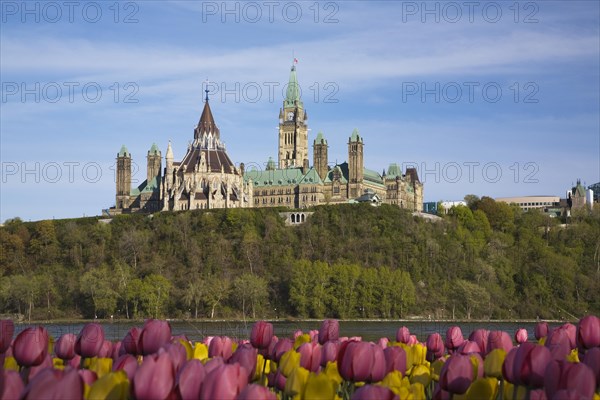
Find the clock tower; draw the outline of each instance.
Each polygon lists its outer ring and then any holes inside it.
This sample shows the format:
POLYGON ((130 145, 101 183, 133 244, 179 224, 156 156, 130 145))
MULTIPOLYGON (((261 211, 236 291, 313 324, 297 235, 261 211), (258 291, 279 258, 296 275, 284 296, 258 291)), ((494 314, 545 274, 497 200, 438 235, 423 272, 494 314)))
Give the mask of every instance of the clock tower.
POLYGON ((308 128, 306 122, 308 118, 303 106, 300 88, 298 84, 295 65, 292 65, 290 73, 289 80, 286 92, 286 97, 283 102, 283 107, 280 111, 279 118, 279 143, 278 154, 279 168, 300 167, 304 166, 304 160, 308 160, 308 128))

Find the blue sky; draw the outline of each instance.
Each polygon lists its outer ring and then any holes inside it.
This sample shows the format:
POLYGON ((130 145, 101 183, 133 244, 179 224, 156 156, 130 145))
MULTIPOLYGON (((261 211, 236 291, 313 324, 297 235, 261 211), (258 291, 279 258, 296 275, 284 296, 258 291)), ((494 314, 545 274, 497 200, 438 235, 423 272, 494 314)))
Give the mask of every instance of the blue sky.
POLYGON ((2 89, 0 124, 2 173, 0 200, 0 221, 18 216, 25 220, 96 215, 114 204, 114 162, 121 145, 126 144, 139 168, 133 179, 142 182, 146 173, 145 154, 155 141, 164 153, 171 139, 176 159, 181 159, 201 113, 206 79, 210 82, 212 110, 233 162, 263 168, 269 156, 276 157, 278 115, 293 56, 298 59, 298 76, 311 128, 309 142, 322 130, 329 143, 329 162, 343 162, 347 157, 347 139, 356 127, 365 139, 365 166, 380 171, 394 161, 404 167, 416 166, 425 185, 425 201, 462 199, 465 194, 500 196, 549 194, 562 196, 578 177, 589 184, 600 181, 600 71, 599 3, 595 1, 479 2, 344 1, 336 2, 193 2, 189 1, 85 2, 1 2, 0 66, 2 89))

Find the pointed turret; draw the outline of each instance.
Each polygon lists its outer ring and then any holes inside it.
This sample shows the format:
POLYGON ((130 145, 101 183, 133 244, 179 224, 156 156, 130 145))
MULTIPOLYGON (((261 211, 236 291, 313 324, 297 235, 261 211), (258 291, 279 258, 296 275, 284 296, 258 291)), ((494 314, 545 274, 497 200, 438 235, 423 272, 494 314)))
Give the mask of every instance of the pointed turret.
POLYGON ((204 108, 197 126, 194 133, 194 138, 196 139, 200 138, 205 135, 211 133, 214 138, 220 139, 220 132, 215 122, 210 108, 208 96, 208 90, 206 90, 206 96, 205 101, 204 108))
POLYGON ((291 68, 288 85, 287 87, 286 98, 284 105, 284 107, 295 107, 303 108, 303 104, 300 98, 300 89, 297 78, 296 73, 296 68, 294 64, 291 68))
POLYGON ((321 179, 325 180, 328 170, 328 148, 327 141, 322 133, 323 132, 319 132, 313 144, 313 160, 314 166, 321 179))
POLYGON ((172 147, 170 139, 168 145, 165 158, 167 160, 171 160, 171 162, 174 158, 172 147))

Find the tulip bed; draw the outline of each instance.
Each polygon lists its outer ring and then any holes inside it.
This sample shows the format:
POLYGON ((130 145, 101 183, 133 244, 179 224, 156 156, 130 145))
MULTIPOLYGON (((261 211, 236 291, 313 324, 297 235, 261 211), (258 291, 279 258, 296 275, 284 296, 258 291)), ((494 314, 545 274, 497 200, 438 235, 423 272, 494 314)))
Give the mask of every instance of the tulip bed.
POLYGON ((600 318, 587 315, 575 325, 568 323, 551 330, 544 321, 535 327, 535 341, 528 341, 527 331, 520 329, 512 336, 503 331, 474 330, 466 340, 459 327, 450 327, 443 338, 439 333, 431 334, 423 344, 405 327, 399 328, 394 342, 382 337, 377 343, 362 341, 360 337, 339 337, 339 323, 335 320, 324 320, 319 331, 297 332, 290 338, 277 338, 270 323, 262 321, 254 323, 249 340, 235 341, 227 337, 209 337, 193 344, 184 336, 173 336, 168 321, 148 320, 142 328, 133 327, 122 340, 114 343, 105 339, 102 327, 95 323, 88 323, 78 335, 64 333, 55 343, 43 326, 25 329, 14 338, 14 326, 11 320, 0 320, 0 359, 3 369, 0 375, 0 399, 7 399, 242 399, 451 399, 600 399, 600 318))

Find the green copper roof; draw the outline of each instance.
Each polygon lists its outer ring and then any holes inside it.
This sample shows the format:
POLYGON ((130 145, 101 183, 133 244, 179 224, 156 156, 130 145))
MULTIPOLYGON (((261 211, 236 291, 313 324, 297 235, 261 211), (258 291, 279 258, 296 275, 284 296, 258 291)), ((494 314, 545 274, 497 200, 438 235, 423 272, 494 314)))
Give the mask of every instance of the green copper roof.
POLYGON ((313 167, 304 175, 301 168, 287 168, 285 169, 277 169, 261 171, 252 170, 245 173, 244 178, 253 182, 253 187, 267 187, 286 186, 302 184, 323 184, 313 167))
POLYGON ((291 68, 284 107, 292 107, 297 106, 303 109, 303 104, 300 98, 300 89, 297 78, 296 73, 296 67, 292 66, 291 68))
POLYGON ((380 174, 376 171, 365 168, 363 168, 363 172, 364 178, 365 180, 376 184, 383 185, 383 180, 380 174))
POLYGON ((153 143, 149 151, 149 155, 157 155, 161 152, 156 144, 157 143, 153 143))
POLYGON ((401 177, 402 175, 400 168, 396 163, 391 163, 388 168, 386 175, 389 178, 393 178, 399 176, 401 177))
POLYGON ((129 154, 128 150, 125 145, 122 145, 122 146, 118 154, 118 157, 130 157, 130 152, 129 154))
POLYGON ((156 176, 152 178, 152 179, 148 184, 148 180, 144 180, 138 187, 131 190, 130 194, 134 196, 138 196, 142 193, 155 192, 159 190, 159 184, 158 177, 156 176))
POLYGON ((271 156, 269 159, 266 166, 266 170, 275 170, 275 163, 271 156))
POLYGON ((332 182, 334 177, 335 171, 339 171, 340 177, 340 182, 345 185, 348 181, 349 172, 348 170, 348 166, 347 162, 345 162, 337 165, 332 168, 332 169, 328 171, 325 179, 324 182, 328 183, 332 182))
POLYGON ((351 142, 362 142, 362 138, 360 137, 359 132, 357 128, 356 127, 353 131, 351 136, 350 139, 351 142))
POLYGON ((320 130, 314 142, 314 144, 327 144, 327 142, 322 133, 320 130))

